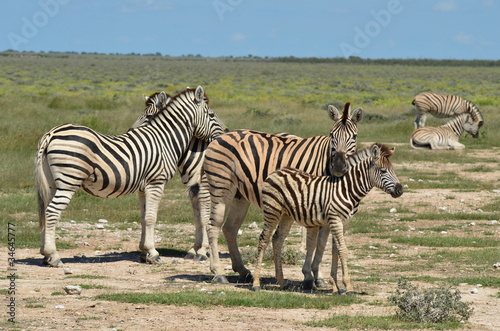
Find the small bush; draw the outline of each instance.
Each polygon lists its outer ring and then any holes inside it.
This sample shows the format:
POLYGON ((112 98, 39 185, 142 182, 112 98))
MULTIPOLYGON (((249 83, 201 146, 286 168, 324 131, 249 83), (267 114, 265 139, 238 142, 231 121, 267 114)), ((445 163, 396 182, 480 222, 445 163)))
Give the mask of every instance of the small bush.
POLYGON ((431 289, 420 290, 405 279, 399 279, 397 292, 388 299, 393 303, 396 304, 399 309, 397 313, 397 317, 408 322, 429 323, 440 323, 454 321, 465 321, 469 319, 473 312, 469 305, 460 301, 461 297, 458 290, 447 287, 442 287, 431 289))

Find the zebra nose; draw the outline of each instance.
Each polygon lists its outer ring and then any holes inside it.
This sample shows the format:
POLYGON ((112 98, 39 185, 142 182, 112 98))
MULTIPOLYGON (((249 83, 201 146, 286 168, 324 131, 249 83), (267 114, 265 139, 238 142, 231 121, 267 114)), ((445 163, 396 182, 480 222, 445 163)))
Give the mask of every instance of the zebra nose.
POLYGON ((391 196, 394 198, 397 198, 401 196, 403 193, 403 186, 399 183, 397 183, 394 188, 395 189, 391 192, 391 196))
POLYGON ((331 171, 334 176, 338 177, 342 177, 349 169, 347 165, 345 153, 336 151, 332 158, 331 165, 331 171))

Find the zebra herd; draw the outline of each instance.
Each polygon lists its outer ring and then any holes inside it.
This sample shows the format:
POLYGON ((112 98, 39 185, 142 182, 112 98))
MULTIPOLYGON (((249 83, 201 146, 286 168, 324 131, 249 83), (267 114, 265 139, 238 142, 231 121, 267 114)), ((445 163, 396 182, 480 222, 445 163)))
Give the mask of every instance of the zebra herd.
POLYGON ((418 114, 415 122, 415 129, 411 135, 410 140, 410 145, 416 149, 462 149, 466 146, 458 142, 459 138, 464 131, 472 135, 473 139, 479 136, 478 132, 483 123, 483 118, 478 108, 472 103, 458 96, 452 95, 445 95, 429 92, 424 92, 417 95, 412 103, 415 107, 418 114), (425 127, 425 121, 428 113, 440 118, 447 117, 455 117, 439 127, 425 127))
MULTIPOLYGON (((89 194, 104 198, 115 198, 137 192, 139 197, 141 227, 140 262, 159 263, 161 258, 155 248, 154 231, 159 203, 165 186, 178 169, 183 183, 187 186, 195 219, 195 242, 186 257, 204 261, 209 256, 213 282, 227 283, 219 258, 218 240, 221 228, 227 242, 233 269, 244 282, 253 282, 252 290, 260 289, 260 270, 263 253, 272 235, 277 280, 281 286, 285 286, 280 255, 283 242, 294 221, 305 227, 306 257, 302 271, 304 276, 303 287, 308 288, 323 286, 318 271, 329 234, 332 233, 332 265, 330 280, 336 291, 341 291, 337 277, 337 268, 340 260, 344 288, 349 292, 353 291, 347 266, 347 249, 344 237, 345 225, 356 214, 361 199, 375 186, 397 199, 403 192, 389 158, 395 151, 378 142, 363 150, 357 151, 357 125, 365 116, 361 107, 352 111, 350 103, 346 103, 342 112, 333 106, 328 106, 328 114, 333 123, 330 135, 301 138, 287 133, 273 134, 249 130, 229 131, 209 106, 209 100, 202 87, 188 88, 174 96, 161 92, 147 97, 144 111, 125 134, 106 135, 83 126, 67 124, 54 127, 41 138, 36 157, 35 170, 41 238, 40 252, 46 265, 56 267, 63 266, 55 244, 57 222, 77 190, 81 188, 89 194), (237 236, 250 204, 260 208, 264 214, 264 227, 259 239, 257 264, 253 275, 244 265, 237 243, 237 236)), ((483 120, 477 108, 468 102, 453 98, 445 100, 424 92, 416 97, 414 103, 420 114, 415 125, 424 123, 426 112, 439 116, 459 115, 442 128, 449 128, 459 135, 465 130, 476 137, 483 120)), ((424 127, 416 130, 412 136, 413 146, 426 144, 420 132, 424 127)), ((432 142, 433 146, 442 144, 439 138, 432 142)))

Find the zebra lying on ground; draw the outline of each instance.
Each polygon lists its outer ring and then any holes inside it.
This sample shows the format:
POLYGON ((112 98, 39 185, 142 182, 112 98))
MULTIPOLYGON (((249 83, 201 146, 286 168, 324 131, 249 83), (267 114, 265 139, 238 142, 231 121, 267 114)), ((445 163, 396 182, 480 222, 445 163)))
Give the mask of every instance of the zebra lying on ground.
MULTIPOLYGON (((244 266, 237 242, 238 231, 242 224, 250 204, 261 208, 261 190, 263 182, 272 171, 287 166, 297 168, 319 175, 343 175, 348 169, 346 165, 346 156, 354 153, 356 149, 357 125, 363 118, 363 110, 359 108, 350 113, 350 104, 346 103, 342 116, 334 106, 329 106, 329 114, 334 123, 330 136, 317 136, 305 139, 292 136, 276 135, 247 130, 237 130, 222 135, 209 145, 205 155, 203 169, 207 176, 212 204, 208 233, 210 248, 210 268, 216 282, 227 283, 219 258, 218 239, 221 226, 226 239, 234 271, 240 273, 240 281, 251 281, 251 272, 244 266), (228 219, 224 223, 226 209, 228 219)), ((305 286, 312 287, 313 281, 318 279, 319 265, 325 246, 317 248, 313 267, 314 277, 310 274, 305 275, 305 286)), ((328 236, 328 229, 324 229, 325 238, 318 241, 324 245, 328 236)), ((313 249, 308 254, 314 254, 313 249)))
POLYGON ((483 125, 483 118, 478 108, 472 103, 458 96, 450 95, 445 95, 429 92, 424 92, 419 94, 418 94, 412 102, 418 114, 414 123, 415 125, 415 129, 426 126, 425 125, 426 118, 428 113, 440 118, 456 116, 465 113, 470 113, 473 120, 479 128, 483 125))
POLYGON ((477 123, 473 121, 470 114, 466 113, 458 116, 452 119, 446 123, 438 127, 423 127, 415 130, 410 137, 410 143, 413 148, 418 149, 445 149, 449 150, 458 149, 464 149, 466 146, 458 142, 459 138, 464 131, 470 133, 473 137, 477 137, 479 128, 477 123))
POLYGON ((105 135, 83 126, 68 124, 58 126, 52 129, 41 138, 36 158, 35 177, 38 194, 39 216, 41 232, 41 253, 44 257, 44 263, 54 267, 62 265, 55 243, 55 230, 57 221, 77 190, 82 187, 87 193, 104 198, 114 198, 138 192, 140 202, 142 231, 140 243, 141 261, 151 263, 160 262, 159 254, 154 246, 154 228, 156 221, 158 207, 165 184, 174 176, 179 159, 185 152, 192 137, 204 140, 211 141, 224 132, 226 128, 210 108, 203 89, 200 85, 197 89, 188 89, 169 99, 163 91, 147 101, 149 107, 162 108, 151 112, 156 113, 147 123, 120 135, 105 135))
POLYGON ((403 189, 397 178, 389 158, 393 153, 393 149, 389 149, 384 145, 376 143, 370 147, 358 152, 347 159, 350 169, 343 177, 339 178, 328 176, 316 176, 296 169, 286 168, 275 171, 265 180, 262 191, 262 202, 264 214, 264 227, 259 239, 258 252, 258 258, 255 269, 252 290, 260 290, 260 277, 263 256, 273 232, 278 228, 273 238, 273 246, 276 277, 282 288, 286 285, 283 275, 281 259, 281 250, 285 239, 294 221, 308 228, 317 228, 328 224, 332 237, 332 260, 331 279, 334 289, 340 292, 340 288, 337 278, 337 266, 340 257, 343 276, 343 284, 348 294, 353 291, 348 271, 347 260, 348 253, 344 238, 345 224, 356 214, 360 202, 370 191, 374 186, 383 190, 394 198, 400 197, 403 193, 403 189))

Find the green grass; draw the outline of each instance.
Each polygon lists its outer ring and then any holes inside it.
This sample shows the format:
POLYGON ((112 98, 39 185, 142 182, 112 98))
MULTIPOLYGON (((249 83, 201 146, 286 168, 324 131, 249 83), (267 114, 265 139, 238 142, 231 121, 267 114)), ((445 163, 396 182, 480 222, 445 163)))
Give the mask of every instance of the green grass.
POLYGON ((277 309, 298 309, 302 308, 315 309, 331 309, 331 307, 339 305, 349 305, 362 302, 361 298, 355 296, 323 295, 305 295, 282 292, 270 291, 261 291, 257 292, 243 291, 204 291, 184 290, 184 291, 172 293, 168 292, 160 293, 125 293, 103 294, 96 296, 96 300, 103 300, 141 304, 193 305, 204 308, 213 306, 232 307, 255 307, 277 309))
POLYGON ((403 321, 393 316, 374 316, 356 315, 332 314, 331 316, 325 319, 312 321, 304 324, 307 326, 333 328, 341 330, 350 330, 354 329, 359 330, 396 330, 425 329, 442 330, 459 329, 463 328, 463 324, 457 321, 442 323, 411 323, 403 321))
POLYGON ((411 236, 410 237, 404 236, 372 236, 375 238, 389 239, 391 243, 403 244, 419 246, 434 247, 496 247, 500 246, 500 240, 491 238, 472 237, 442 236, 437 236, 411 236))

